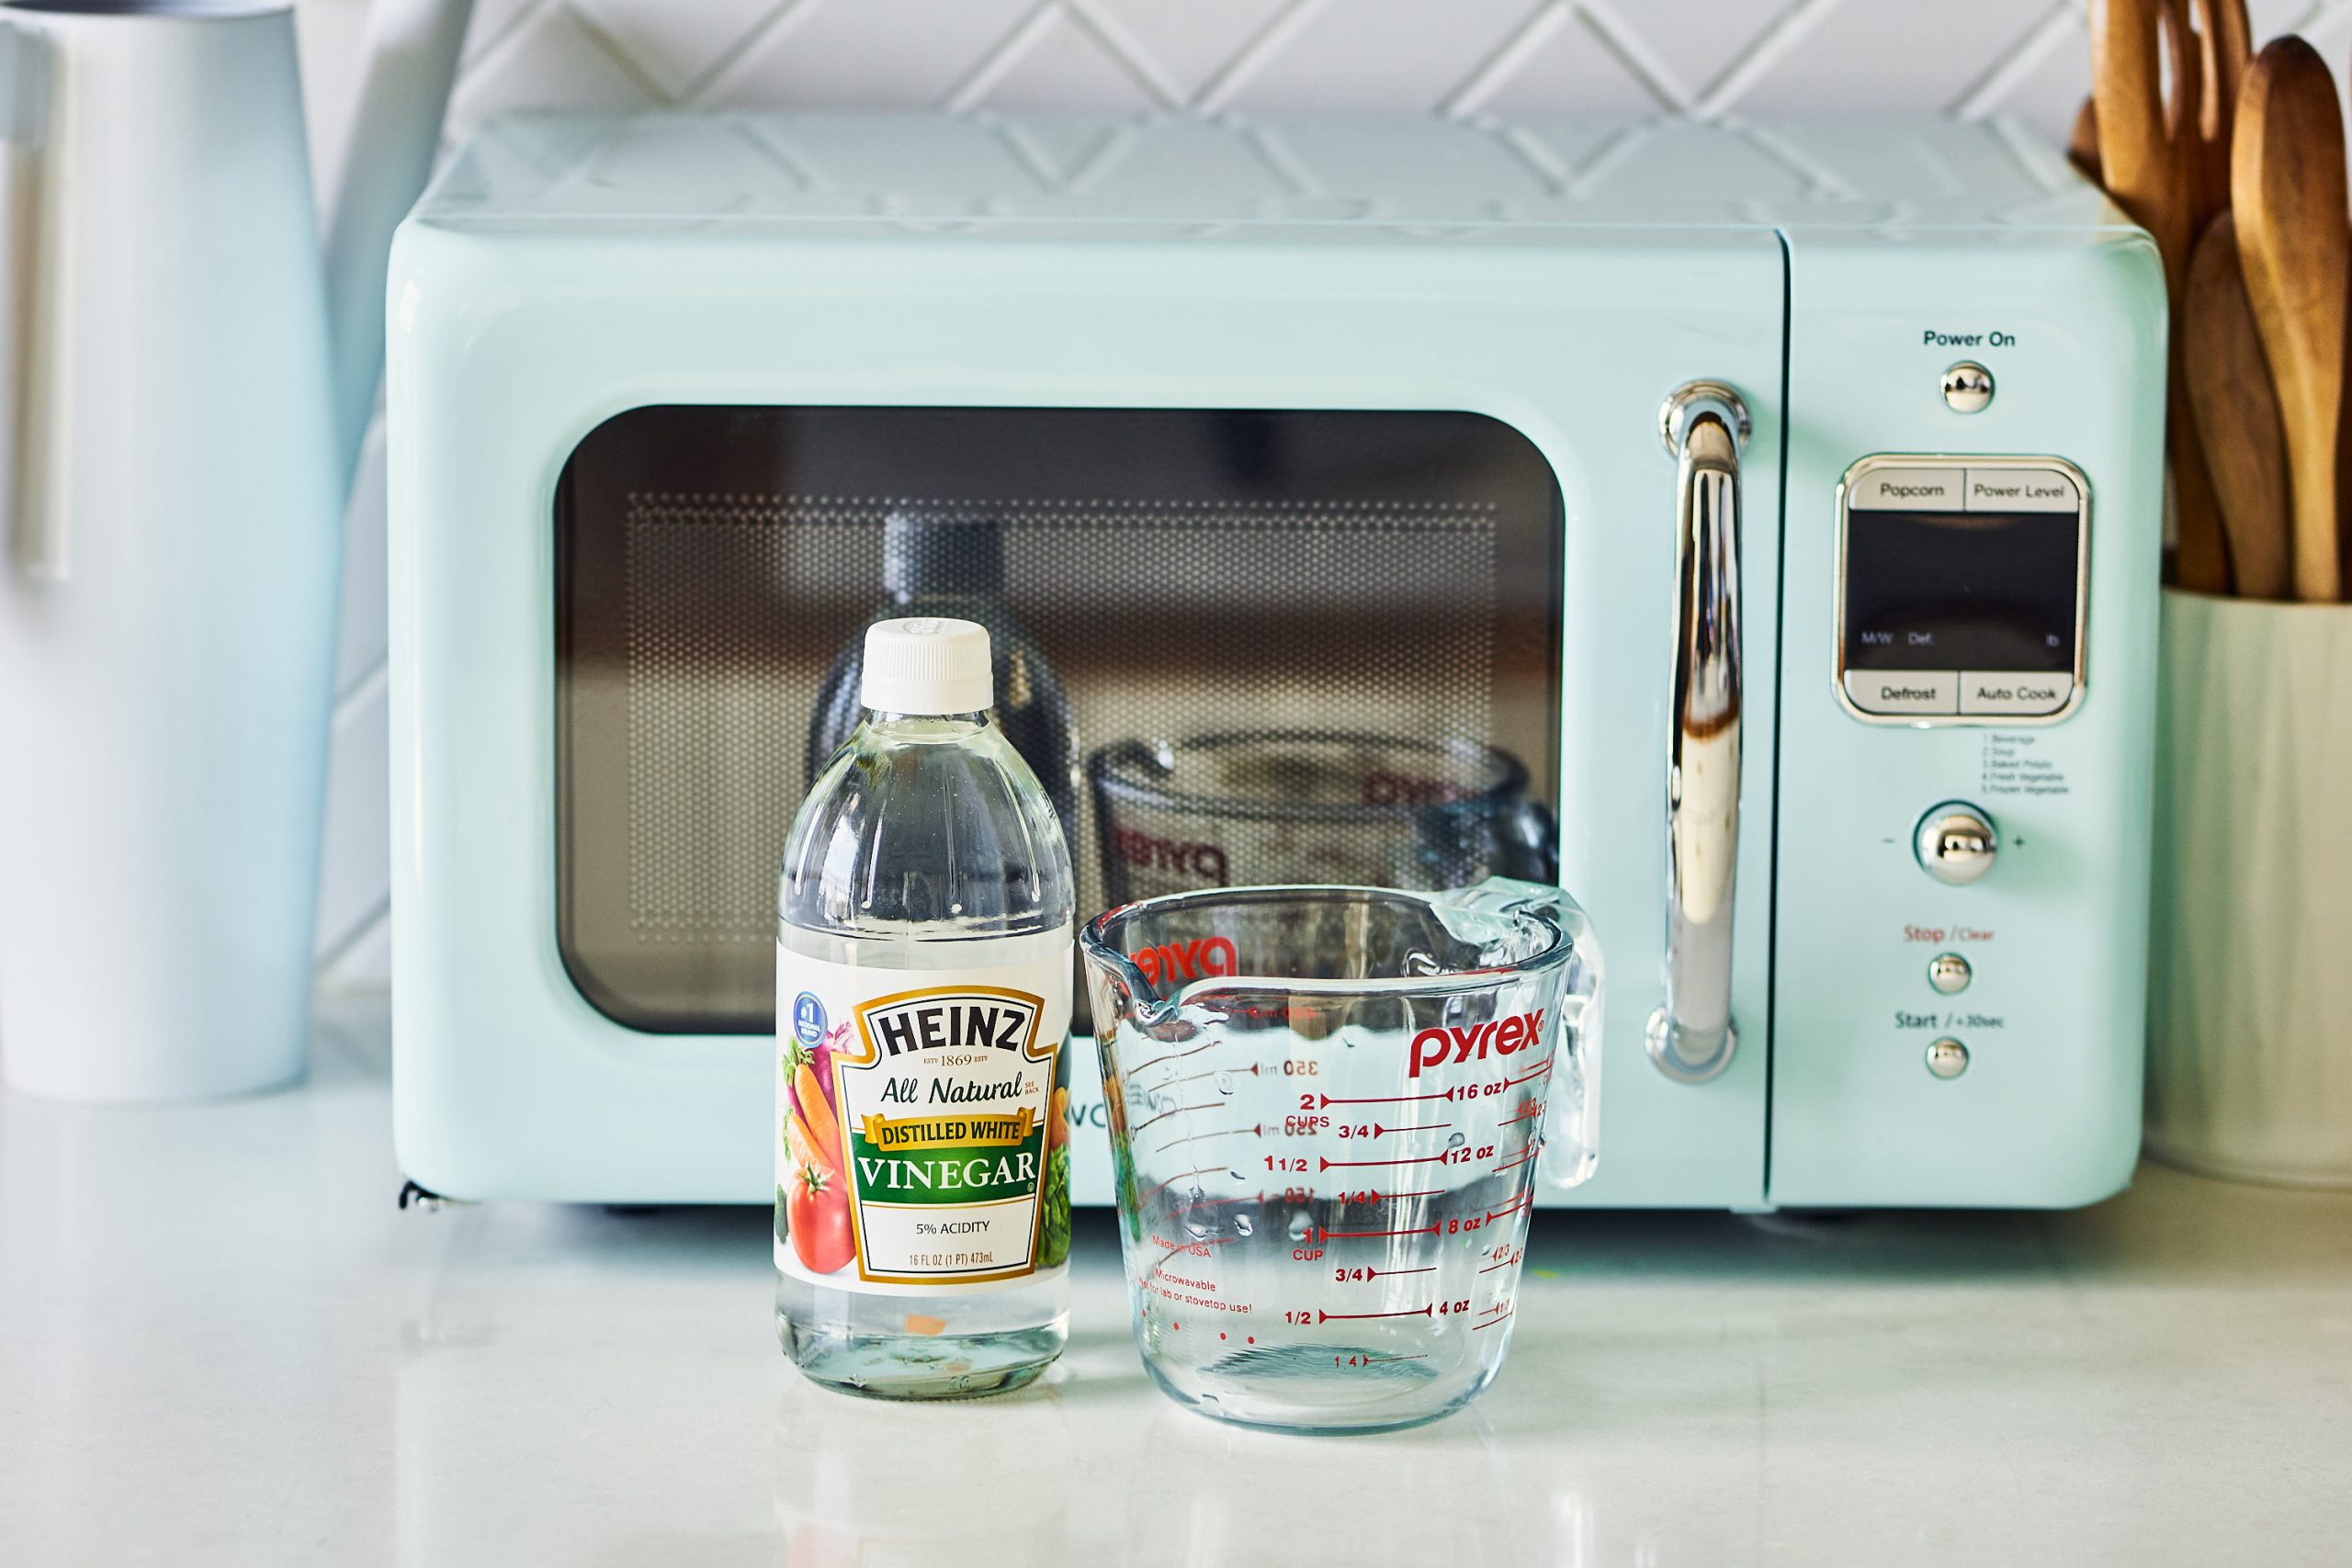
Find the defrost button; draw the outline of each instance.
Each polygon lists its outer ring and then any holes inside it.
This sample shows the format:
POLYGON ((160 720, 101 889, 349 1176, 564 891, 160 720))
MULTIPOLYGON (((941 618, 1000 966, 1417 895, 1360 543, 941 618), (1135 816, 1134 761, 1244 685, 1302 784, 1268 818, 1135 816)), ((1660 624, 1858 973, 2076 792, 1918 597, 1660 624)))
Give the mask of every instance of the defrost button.
POLYGON ((1949 716, 1958 713, 1961 677, 1957 671, 1879 671, 1849 669, 1842 677, 1849 700, 1863 713, 1889 716, 1949 716))

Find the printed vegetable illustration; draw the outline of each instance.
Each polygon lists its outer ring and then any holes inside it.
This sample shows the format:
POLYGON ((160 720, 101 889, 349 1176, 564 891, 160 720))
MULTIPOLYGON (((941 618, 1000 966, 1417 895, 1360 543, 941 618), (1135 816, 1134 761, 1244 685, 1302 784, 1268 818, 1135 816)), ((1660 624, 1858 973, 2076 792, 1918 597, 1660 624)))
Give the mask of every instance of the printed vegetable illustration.
POLYGON ((1043 1215, 1039 1246, 1039 1267, 1051 1268, 1067 1260, 1071 1245, 1070 1152, 1066 1145, 1051 1148, 1046 1162, 1043 1198, 1043 1215))
POLYGON ((1068 1113, 1069 1096, 1066 1087, 1057 1087, 1052 1093, 1048 1109, 1046 1146, 1049 1151, 1063 1147, 1069 1141, 1068 1113))
POLYGON ((786 1143, 801 1164, 820 1166, 838 1176, 843 1166, 842 1142, 832 1102, 825 1086, 830 1074, 820 1072, 820 1056, 830 1059, 830 1049, 822 1044, 813 1049, 796 1043, 790 1047, 789 1096, 793 1113, 786 1130, 786 1143))
POLYGON ((835 1172, 827 1168, 797 1164, 782 1190, 781 1214, 795 1254, 806 1267, 818 1274, 828 1274, 846 1267, 854 1256, 846 1189, 835 1172))

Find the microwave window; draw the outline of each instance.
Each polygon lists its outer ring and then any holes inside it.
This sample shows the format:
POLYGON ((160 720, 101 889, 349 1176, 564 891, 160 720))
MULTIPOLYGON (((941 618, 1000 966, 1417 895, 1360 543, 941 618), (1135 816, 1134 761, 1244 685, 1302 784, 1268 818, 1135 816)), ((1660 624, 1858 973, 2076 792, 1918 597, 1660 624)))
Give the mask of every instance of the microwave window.
POLYGON ((2061 673, 2075 670, 2080 522, 2076 513, 1913 513, 1856 509, 1849 514, 1846 563, 1845 656, 1849 669, 1894 671, 1970 670, 2061 673))
POLYGON ((1114 902, 1202 886, 1364 881, 1429 889, 1506 875, 1556 876, 1561 502, 1548 464, 1510 426, 1469 413, 657 406, 611 418, 572 453, 555 492, 559 950, 582 995, 617 1021, 650 1032, 763 1032, 773 1027, 776 871, 791 818, 813 775, 856 720, 856 658, 867 623, 895 614, 961 615, 990 628, 1001 722, 1048 788, 1069 837, 1082 920, 1114 902))

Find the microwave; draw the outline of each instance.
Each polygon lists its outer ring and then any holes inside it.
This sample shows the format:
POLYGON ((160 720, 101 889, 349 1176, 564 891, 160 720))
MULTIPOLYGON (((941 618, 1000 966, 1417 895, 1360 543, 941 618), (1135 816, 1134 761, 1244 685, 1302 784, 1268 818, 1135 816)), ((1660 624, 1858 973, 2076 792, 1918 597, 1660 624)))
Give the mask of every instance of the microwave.
MULTIPOLYGON (((986 604, 1028 651, 999 694, 1039 722, 1078 875, 1080 917, 1170 886, 1555 875, 1587 908, 1609 955, 1598 1176, 1559 1202, 1702 1208, 2084 1205, 2127 1183, 2139 1145, 2162 483, 2165 286, 2152 243, 2044 146, 2008 124, 1590 125, 1359 117, 1283 119, 797 114, 519 117, 492 123, 455 157, 398 233, 388 295, 394 1094, 401 1168, 435 1194, 627 1203, 764 1201, 772 1193, 775 902, 778 857, 861 626, 933 591, 986 604)), ((1102 1095, 1082 1016, 1071 1032, 1076 1196, 1109 1200, 1102 1095)))

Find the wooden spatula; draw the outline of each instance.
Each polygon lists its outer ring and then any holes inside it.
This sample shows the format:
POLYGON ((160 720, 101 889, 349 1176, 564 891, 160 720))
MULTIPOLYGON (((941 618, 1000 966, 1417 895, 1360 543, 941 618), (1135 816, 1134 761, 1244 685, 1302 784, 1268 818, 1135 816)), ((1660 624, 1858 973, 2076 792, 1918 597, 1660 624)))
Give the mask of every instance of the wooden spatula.
POLYGON ((2187 0, 2105 0, 2093 38, 2095 120, 2103 185, 2120 207, 2155 239, 2174 310, 2167 381, 2167 431, 2177 526, 2176 576, 2182 586, 2206 592, 2227 592, 2230 574, 2222 526, 2188 412, 2182 372, 2180 309, 2198 216, 2197 138, 2201 96, 2201 64, 2185 14, 2187 0), (2169 102, 2163 88, 2167 74, 2173 86, 2169 102))
POLYGON ((2236 592, 2242 596, 2273 600, 2292 597, 2289 488, 2278 405, 2240 270, 2234 219, 2225 211, 2211 223, 2192 256, 2183 309, 2185 378, 2194 422, 2227 538, 2236 592))
POLYGON ((2352 278, 2352 222, 2347 217, 2344 123, 2331 73, 2319 54, 2301 39, 2290 35, 2267 45, 2245 77, 2233 147, 2232 196, 2246 291, 2277 392, 2288 458, 2294 596, 2309 602, 2340 599, 2342 577, 2337 541, 2339 423, 2342 411, 2347 278, 2352 278))

